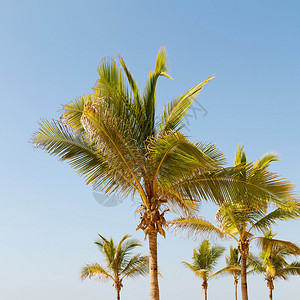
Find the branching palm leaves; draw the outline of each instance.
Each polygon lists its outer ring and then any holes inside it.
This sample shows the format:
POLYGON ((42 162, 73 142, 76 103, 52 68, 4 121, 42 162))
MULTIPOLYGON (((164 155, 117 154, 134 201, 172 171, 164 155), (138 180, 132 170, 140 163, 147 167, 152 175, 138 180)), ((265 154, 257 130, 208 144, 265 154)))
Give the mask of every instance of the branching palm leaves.
POLYGON ((208 240, 204 240, 200 245, 199 248, 194 249, 192 260, 192 263, 190 263, 183 261, 184 266, 193 271, 196 276, 202 279, 202 287, 204 291, 204 299, 207 300, 207 296, 208 280, 215 275, 213 272, 219 259, 222 255, 225 250, 225 248, 221 246, 217 246, 212 245, 208 240))
POLYGON ((129 237, 131 235, 125 235, 117 245, 112 239, 108 240, 99 234, 100 240, 95 242, 98 248, 104 257, 105 261, 104 265, 100 265, 97 263, 86 264, 81 271, 81 279, 92 278, 103 280, 112 280, 117 293, 117 299, 120 300, 120 292, 123 286, 123 280, 126 278, 134 278, 147 275, 149 270, 149 260, 148 256, 143 256, 139 254, 132 255, 132 250, 142 245, 139 241, 129 237))

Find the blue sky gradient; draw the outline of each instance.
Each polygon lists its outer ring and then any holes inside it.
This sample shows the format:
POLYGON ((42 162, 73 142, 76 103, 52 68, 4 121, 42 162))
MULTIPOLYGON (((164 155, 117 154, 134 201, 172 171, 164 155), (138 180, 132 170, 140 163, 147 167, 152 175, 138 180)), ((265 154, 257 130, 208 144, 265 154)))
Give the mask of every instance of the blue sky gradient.
MULTIPOLYGON (((230 166, 239 143, 244 145, 249 160, 255 160, 268 151, 274 151, 280 155, 281 161, 273 164, 272 170, 278 172, 295 184, 298 195, 300 186, 299 139, 299 119, 300 43, 299 39, 300 17, 300 1, 62 1, 1 1, 0 20, 1 45, 0 50, 1 147, 0 213, 1 243, 0 298, 10 300, 51 300, 116 299, 111 283, 81 282, 79 276, 81 265, 101 259, 93 243, 98 233, 118 239, 128 232, 143 241, 143 233, 135 230, 139 218, 133 214, 137 204, 127 199, 119 206, 112 208, 103 207, 94 200, 91 190, 69 166, 32 147, 29 141, 42 118, 55 119, 59 117, 63 105, 91 91, 97 79, 97 67, 102 57, 122 55, 141 87, 148 73, 154 66, 157 51, 162 45, 167 48, 173 80, 162 78, 158 83, 157 102, 159 110, 171 99, 213 74, 217 77, 208 84, 197 100, 209 112, 205 117, 199 110, 191 119, 185 131, 193 141, 213 142, 223 151, 230 166)), ((200 299, 202 283, 179 263, 183 260, 189 260, 193 249, 199 242, 183 240, 168 234, 167 239, 159 238, 159 261, 164 278, 160 279, 161 299, 200 299)), ((209 282, 209 299, 233 299, 233 282, 230 277, 209 282)), ((148 299, 148 278, 126 282, 121 299, 148 299)), ((278 299, 299 299, 298 277, 285 282, 276 282, 274 296, 278 299)), ((249 278, 250 299, 267 299, 268 292, 263 277, 255 276, 249 278)), ((279 237, 300 243, 298 221, 278 225, 275 229, 279 237)), ((215 206, 204 204, 201 213, 212 220, 215 206)), ((146 240, 143 252, 147 253, 146 240)))

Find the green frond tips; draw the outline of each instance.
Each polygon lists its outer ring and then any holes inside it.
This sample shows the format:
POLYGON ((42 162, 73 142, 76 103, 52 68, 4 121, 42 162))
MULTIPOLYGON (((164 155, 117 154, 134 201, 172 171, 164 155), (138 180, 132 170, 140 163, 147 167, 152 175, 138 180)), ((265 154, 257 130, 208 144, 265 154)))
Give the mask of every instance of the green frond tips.
POLYGON ((254 168, 259 168, 264 169, 268 168, 271 163, 271 162, 275 161, 279 161, 279 158, 277 154, 275 153, 269 152, 264 155, 254 164, 254 168))
POLYGON ((214 78, 214 76, 211 76, 205 80, 191 89, 180 97, 173 99, 168 105, 164 107, 164 111, 160 116, 160 122, 158 125, 158 127, 162 132, 170 130, 181 130, 181 124, 187 112, 199 94, 202 89, 203 89, 204 85, 214 78))
POLYGON ((243 151, 244 146, 242 146, 238 145, 238 149, 235 156, 235 166, 242 165, 242 164, 246 164, 247 162, 246 154, 244 150, 243 151))
POLYGON ((156 60, 155 73, 159 74, 162 76, 168 77, 169 79, 173 79, 166 73, 168 72, 169 64, 167 56, 166 49, 163 47, 159 49, 158 54, 156 60))

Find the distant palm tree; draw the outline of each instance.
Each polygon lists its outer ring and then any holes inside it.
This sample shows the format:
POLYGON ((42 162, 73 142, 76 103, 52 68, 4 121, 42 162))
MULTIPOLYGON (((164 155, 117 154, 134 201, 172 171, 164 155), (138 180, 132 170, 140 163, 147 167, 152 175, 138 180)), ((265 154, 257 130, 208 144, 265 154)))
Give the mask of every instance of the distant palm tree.
POLYGON ((289 257, 293 255, 300 255, 300 248, 296 245, 292 243, 287 241, 277 240, 274 239, 275 234, 269 230, 265 232, 264 236, 258 240, 262 250, 259 254, 259 256, 249 255, 249 263, 253 268, 253 272, 265 275, 265 279, 267 282, 267 286, 269 289, 269 299, 272 300, 273 298, 274 280, 278 279, 282 279, 287 280, 289 275, 300 275, 300 261, 296 261, 289 263, 285 260, 289 257))
POLYGON ((240 278, 241 274, 241 256, 238 249, 231 246, 230 248, 230 252, 229 256, 225 254, 226 266, 226 267, 222 269, 215 273, 215 277, 217 275, 229 275, 233 276, 234 280, 235 294, 235 300, 237 300, 237 290, 238 282, 240 278))
POLYGON ((203 234, 215 234, 222 238, 227 237, 233 238, 238 244, 238 249, 241 255, 241 291, 243 300, 248 300, 247 279, 247 259, 249 252, 250 242, 260 237, 255 236, 255 232, 264 232, 273 224, 280 220, 284 221, 300 217, 300 206, 298 201, 293 195, 293 189, 292 185, 274 173, 269 172, 267 169, 271 162, 278 160, 277 156, 271 153, 267 153, 254 164, 247 164, 245 151, 239 147, 235 157, 235 166, 237 169, 241 166, 241 170, 234 175, 236 179, 261 188, 261 195, 258 191, 256 198, 250 193, 247 187, 244 188, 240 187, 234 190, 228 196, 230 200, 222 203, 219 208, 216 214, 216 219, 220 225, 217 227, 203 218, 199 217, 181 217, 170 222, 174 227, 185 231, 189 235, 194 235, 198 237, 203 234), (278 206, 274 210, 270 211, 270 204, 272 203, 278 206), (269 187, 269 191, 267 194, 264 187, 267 183, 269 187))
POLYGON ((130 238, 130 235, 125 235, 117 245, 116 245, 112 239, 108 240, 99 234, 100 240, 95 242, 105 259, 105 265, 100 265, 97 263, 88 264, 82 267, 81 274, 81 279, 92 278, 106 280, 110 279, 114 282, 113 286, 115 287, 117 294, 117 300, 120 300, 120 292, 123 286, 123 280, 128 277, 130 278, 134 278, 138 276, 144 276, 148 274, 149 268, 149 261, 148 256, 143 256, 139 254, 132 255, 131 251, 135 248, 143 245, 138 240, 130 238))
POLYGON ((208 240, 204 240, 200 245, 199 248, 194 249, 192 260, 194 261, 191 264, 187 262, 183 261, 182 263, 188 268, 193 271, 196 276, 202 278, 203 282, 202 287, 204 291, 204 299, 207 300, 207 296, 208 280, 214 276, 213 271, 215 268, 218 260, 221 256, 225 250, 225 248, 221 246, 213 246, 208 240))

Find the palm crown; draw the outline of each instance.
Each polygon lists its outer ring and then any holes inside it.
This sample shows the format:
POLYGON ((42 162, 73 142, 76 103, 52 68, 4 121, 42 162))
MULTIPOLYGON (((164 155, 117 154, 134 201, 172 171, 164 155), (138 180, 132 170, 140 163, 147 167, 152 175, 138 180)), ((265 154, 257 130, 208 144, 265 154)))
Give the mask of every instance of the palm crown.
POLYGON ((88 278, 86 277, 104 280, 111 280, 114 282, 114 286, 117 292, 117 299, 120 300, 120 292, 123 286, 123 280, 126 278, 134 278, 138 276, 144 276, 148 274, 149 266, 149 261, 148 256, 143 256, 139 254, 132 255, 132 250, 137 247, 142 246, 142 244, 137 240, 130 238, 130 235, 125 235, 118 244, 115 244, 112 238, 108 240, 99 234, 100 240, 95 242, 105 259, 105 265, 100 265, 97 263, 86 264, 81 271, 81 279, 88 278))
POLYGON ((205 300, 207 299, 207 294, 208 280, 214 276, 213 272, 217 264, 218 260, 221 256, 225 250, 225 248, 221 246, 216 245, 212 245, 208 240, 204 240, 198 248, 194 249, 192 260, 192 263, 182 262, 187 268, 193 271, 196 276, 202 278, 203 282, 202 287, 204 291, 205 300))
POLYGON ((253 268, 252 272, 254 272, 265 275, 265 280, 267 281, 267 285, 269 289, 269 296, 270 300, 272 300, 272 292, 274 288, 274 280, 278 279, 282 279, 287 280, 290 275, 300 275, 300 261, 295 261, 288 263, 287 259, 292 256, 300 255, 300 248, 296 245, 288 241, 279 240, 274 238, 276 234, 271 231, 272 230, 267 230, 264 234, 264 236, 258 239, 258 244, 262 250, 260 252, 258 257, 250 253, 249 260, 249 264, 253 268))

